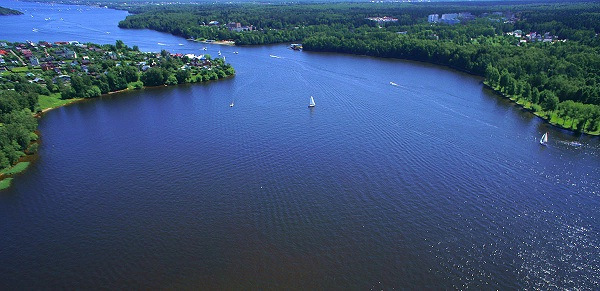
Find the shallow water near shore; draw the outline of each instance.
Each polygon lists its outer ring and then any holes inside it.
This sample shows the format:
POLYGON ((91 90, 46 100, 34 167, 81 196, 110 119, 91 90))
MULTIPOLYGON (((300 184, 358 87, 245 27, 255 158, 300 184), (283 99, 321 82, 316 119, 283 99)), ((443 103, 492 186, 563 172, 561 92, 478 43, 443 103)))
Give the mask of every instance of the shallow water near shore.
POLYGON ((50 111, 40 121, 41 142, 38 159, 25 172, 16 176, 10 189, 0 192, 0 285, 15 289, 67 288, 72 289, 120 288, 307 289, 475 288, 479 289, 550 288, 593 288, 600 283, 600 238, 598 229, 600 214, 600 143, 598 137, 578 136, 552 127, 483 87, 479 78, 437 66, 398 60, 293 51, 284 46, 236 47, 203 44, 148 30, 119 30, 116 25, 126 12, 97 8, 8 1, 1 6, 22 10, 26 15, 0 19, 0 26, 11 25, 0 37, 9 41, 72 40, 112 43, 119 38, 144 50, 202 54, 205 45, 214 58, 219 50, 237 70, 236 77, 216 82, 130 91, 81 102, 50 111), (41 26, 48 18, 69 20, 68 29, 41 26), (551 137, 548 147, 539 146, 538 139, 548 130, 551 137), (307 108, 310 95, 315 97, 316 108, 307 108), (583 144, 580 148, 567 145, 573 139, 583 144))

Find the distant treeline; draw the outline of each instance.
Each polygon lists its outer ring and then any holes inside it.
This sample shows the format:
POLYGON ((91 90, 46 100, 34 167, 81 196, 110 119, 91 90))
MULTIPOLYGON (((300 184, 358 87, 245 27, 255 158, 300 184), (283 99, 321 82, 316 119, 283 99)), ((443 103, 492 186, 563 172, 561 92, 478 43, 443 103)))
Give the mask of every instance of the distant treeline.
MULTIPOLYGON (((389 16, 399 19, 393 25, 400 26, 426 23, 428 14, 468 12, 478 16, 484 13, 499 11, 511 11, 519 14, 522 20, 516 26, 525 29, 554 32, 561 36, 570 36, 574 30, 600 31, 600 24, 598 10, 599 4, 593 3, 521 4, 501 5, 496 2, 469 2, 455 3, 448 2, 444 3, 349 3, 277 5, 235 4, 179 5, 160 6, 152 5, 129 7, 129 12, 134 13, 118 24, 122 28, 146 28, 170 33, 188 38, 227 39, 235 40, 237 44, 265 44, 300 40, 316 31, 328 30, 322 26, 332 26, 355 28, 365 25, 376 26, 375 22, 367 20, 367 17, 389 16), (251 32, 240 32, 230 31, 221 26, 230 22, 238 22, 245 26, 253 25, 257 30, 251 32), (212 21, 217 21, 221 25, 207 25, 212 21)), ((514 26, 506 25, 504 31, 514 26)))
POLYGON ((0 8, 0 16, 5 15, 22 15, 23 13, 19 11, 7 8, 1 7, 0 8))

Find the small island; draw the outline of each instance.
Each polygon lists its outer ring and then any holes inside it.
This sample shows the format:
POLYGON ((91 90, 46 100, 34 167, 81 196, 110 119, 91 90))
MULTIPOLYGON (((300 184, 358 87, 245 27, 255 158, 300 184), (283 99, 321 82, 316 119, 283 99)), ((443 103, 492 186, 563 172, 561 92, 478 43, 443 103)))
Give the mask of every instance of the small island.
POLYGON ((37 118, 44 112, 76 101, 131 89, 141 89, 148 86, 163 86, 211 81, 235 75, 235 70, 221 58, 212 59, 210 55, 172 54, 165 50, 158 53, 140 51, 137 46, 129 47, 119 40, 113 45, 102 45, 72 41, 62 41, 51 43, 45 41, 20 43, 0 42, 0 190, 10 186, 11 176, 24 170, 29 164, 30 156, 36 153, 38 147, 37 118))
POLYGON ((8 8, 2 7, 0 5, 0 16, 15 15, 22 15, 23 13, 19 11, 8 8))

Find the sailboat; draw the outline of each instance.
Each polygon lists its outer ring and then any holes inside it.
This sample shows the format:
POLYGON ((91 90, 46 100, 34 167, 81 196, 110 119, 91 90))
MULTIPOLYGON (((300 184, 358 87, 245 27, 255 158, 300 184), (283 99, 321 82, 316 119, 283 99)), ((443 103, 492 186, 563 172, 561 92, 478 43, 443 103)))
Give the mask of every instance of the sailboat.
POLYGON ((229 106, 232 107, 234 106, 234 102, 233 99, 229 106))
POLYGON ((542 145, 546 145, 548 141, 548 132, 547 132, 543 134, 540 140, 540 144, 542 145))
POLYGON ((310 108, 315 107, 315 102, 313 97, 311 95, 310 100, 310 102, 308 106, 310 108))

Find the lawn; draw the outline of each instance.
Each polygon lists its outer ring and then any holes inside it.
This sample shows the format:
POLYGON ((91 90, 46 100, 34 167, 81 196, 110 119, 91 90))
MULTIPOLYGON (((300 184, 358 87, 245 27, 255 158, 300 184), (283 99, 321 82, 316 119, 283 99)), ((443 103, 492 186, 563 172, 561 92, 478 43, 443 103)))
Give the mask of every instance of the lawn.
POLYGON ((41 109, 55 108, 61 106, 77 101, 83 99, 81 98, 68 99, 64 100, 60 98, 60 93, 54 93, 49 96, 45 95, 39 95, 39 104, 41 109))
POLYGON ((3 190, 9 187, 10 187, 11 183, 11 182, 13 178, 6 178, 0 181, 0 190, 3 190))
POLYGON ((0 172, 1 174, 10 175, 11 175, 22 172, 23 171, 29 166, 30 162, 19 162, 14 166, 10 168, 5 169, 1 171, 0 172))
POLYGON ((29 71, 29 70, 27 66, 22 66, 24 67, 16 67, 12 69, 12 72, 15 73, 25 73, 29 71))

